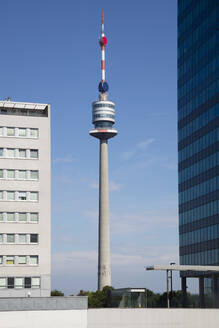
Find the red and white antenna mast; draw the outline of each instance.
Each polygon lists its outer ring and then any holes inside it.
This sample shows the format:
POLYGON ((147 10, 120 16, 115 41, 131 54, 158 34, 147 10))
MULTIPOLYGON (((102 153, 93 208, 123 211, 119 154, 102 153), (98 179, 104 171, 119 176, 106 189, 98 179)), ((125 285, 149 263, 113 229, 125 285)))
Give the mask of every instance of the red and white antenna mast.
POLYGON ((102 93, 104 93, 108 91, 108 85, 105 80, 105 47, 107 44, 107 38, 105 37, 104 30, 104 13, 102 10, 102 16, 101 33, 101 37, 99 38, 99 42, 101 49, 101 81, 99 85, 99 91, 102 93))

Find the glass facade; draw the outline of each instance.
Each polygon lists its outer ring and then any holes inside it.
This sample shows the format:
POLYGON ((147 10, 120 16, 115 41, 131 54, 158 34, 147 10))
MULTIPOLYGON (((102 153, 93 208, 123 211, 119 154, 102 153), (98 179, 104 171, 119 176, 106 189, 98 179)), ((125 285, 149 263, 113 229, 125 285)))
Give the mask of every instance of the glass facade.
MULTIPOLYGON (((178 149, 179 203, 179 241, 180 265, 219 265, 219 110, 218 97, 219 83, 218 78, 219 58, 217 53, 218 45, 218 37, 217 24, 219 13, 217 1, 213 0, 178 0, 178 149)), ((189 276, 188 272, 184 275, 189 276)))

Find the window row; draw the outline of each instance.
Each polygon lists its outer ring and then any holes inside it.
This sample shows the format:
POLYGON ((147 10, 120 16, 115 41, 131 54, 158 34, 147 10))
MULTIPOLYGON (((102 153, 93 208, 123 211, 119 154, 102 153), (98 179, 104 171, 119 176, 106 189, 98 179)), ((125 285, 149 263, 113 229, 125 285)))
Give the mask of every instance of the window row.
POLYGON ((187 255, 180 256, 180 264, 183 265, 211 265, 219 263, 219 252, 218 248, 210 250, 207 251, 194 253, 190 254, 185 254, 187 255))
POLYGON ((219 189, 219 176, 213 178, 203 182, 196 185, 191 188, 187 189, 186 190, 179 193, 179 203, 180 205, 184 203, 192 200, 207 194, 216 190, 219 189))
POLYGON ((93 104, 93 108, 102 108, 104 107, 113 108, 114 110, 115 106, 114 104, 106 103, 95 103, 97 104, 93 104))
POLYGON ((0 148, 0 157, 3 158, 11 158, 28 159, 38 159, 38 150, 36 149, 26 149, 4 148, 0 148))
POLYGON ((179 158, 178 157, 180 163, 181 162, 186 159, 190 157, 204 149, 211 145, 217 141, 219 141, 219 128, 218 128, 203 136, 194 142, 185 147, 181 150, 178 152, 179 158))
POLYGON ((213 120, 217 117, 219 117, 219 105, 217 105, 205 112, 178 131, 178 142, 187 137, 196 131, 207 125, 209 122, 213 120))
POLYGON ((216 86, 217 88, 217 82, 214 82, 207 88, 203 90, 187 102, 183 105, 182 106, 178 105, 178 121, 182 120, 184 118, 190 114, 195 110, 200 107, 205 105, 208 108, 207 104, 210 99, 214 99, 217 92, 216 86))
POLYGON ((0 255, 0 265, 34 265, 38 265, 38 255, 4 255, 0 255))
MULTIPOLYGON (((212 10, 215 9, 212 7, 210 12, 206 16, 194 29, 188 29, 187 33, 188 33, 186 38, 183 39, 185 40, 179 40, 178 55, 179 60, 183 60, 182 59, 186 52, 189 52, 191 48, 193 48, 196 43, 198 44, 199 43, 201 38, 203 38, 206 34, 210 35, 209 30, 214 30, 216 29, 217 19, 217 15, 216 10, 212 10)), ((192 28, 195 26, 193 24, 192 28)))
POLYGON ((179 221, 180 225, 183 225, 192 222, 209 217, 209 216, 218 215, 219 213, 219 201, 217 200, 201 206, 179 214, 179 221))
MULTIPOLYGON (((186 94, 183 97, 179 98, 178 99, 178 103, 180 107, 184 104, 190 101, 193 97, 197 97, 200 94, 215 82, 217 82, 217 75, 218 75, 217 71, 215 71, 211 74, 209 74, 207 78, 199 83, 198 84, 198 85, 190 90, 187 90, 186 94)), ((185 86, 186 88, 186 83, 185 86)))
POLYGON ((184 62, 183 63, 183 64, 178 66, 178 87, 180 88, 184 83, 195 75, 204 67, 213 60, 215 59, 215 52, 216 38, 216 34, 210 35, 208 40, 207 37, 199 48, 203 49, 202 53, 197 52, 199 53, 198 57, 196 53, 192 53, 192 54, 188 59, 189 64, 184 62), (192 61, 191 58, 195 57, 196 59, 192 61))
POLYGON ((95 114, 93 117, 94 119, 99 118, 110 118, 114 119, 115 117, 115 115, 109 114, 95 114))
POLYGON ((38 234, 27 234, 23 233, 23 234, 4 233, 0 233, 0 243, 3 244, 37 244, 39 241, 38 234))
POLYGON ((15 108, 0 108, 0 111, 1 115, 12 115, 27 116, 44 117, 48 117, 48 107, 45 108, 40 110, 41 109, 33 109, 25 108, 27 109, 15 108))
POLYGON ((0 289, 6 289, 4 288, 14 289, 29 288, 27 289, 34 288, 40 288, 40 277, 0 277, 0 289))
POLYGON ((184 40, 180 40, 178 50, 178 58, 181 59, 185 53, 186 52, 190 50, 196 42, 200 42, 200 39, 207 33, 205 32, 209 33, 209 30, 216 28, 216 24, 217 20, 216 10, 212 10, 210 14, 208 11, 208 15, 200 22, 192 32, 191 27, 187 32, 187 36, 184 40))
POLYGON ((180 244, 180 248, 184 246, 198 243, 219 238, 219 225, 217 224, 215 225, 214 225, 197 230, 189 232, 182 234, 179 235, 180 244))
POLYGON ((217 166, 212 168, 208 170, 203 173, 196 176, 179 184, 178 187, 178 191, 181 192, 182 192, 193 187, 194 186, 204 183, 204 182, 212 179, 219 175, 219 165, 217 166))
POLYGON ((5 179, 22 180, 38 180, 39 178, 39 171, 37 170, 25 170, 7 169, 0 169, 0 179, 5 179))
POLYGON ((207 60, 210 58, 215 57, 215 51, 217 40, 215 31, 212 27, 212 29, 210 29, 209 34, 205 33, 199 41, 199 42, 195 44, 190 48, 188 52, 186 52, 184 58, 182 56, 178 61, 178 74, 179 80, 189 72, 196 72, 197 67, 199 67, 203 64, 206 63, 206 58, 207 60))
POLYGON ((212 75, 212 76, 216 74, 216 68, 217 70, 216 62, 216 58, 213 58, 212 61, 205 65, 202 69, 185 80, 183 85, 178 87, 178 96, 179 98, 183 97, 189 92, 193 89, 195 88, 202 83, 202 81, 206 80, 207 79, 212 75))
MULTIPOLYGON (((189 11, 188 15, 187 15, 184 17, 183 22, 178 25, 178 36, 187 31, 188 27, 189 29, 191 28, 190 24, 191 26, 196 18, 202 13, 206 13, 206 0, 199 0, 196 4, 195 8, 189 11)), ((181 11, 185 9, 185 3, 187 6, 188 2, 189 1, 185 1, 181 0, 180 2, 179 0, 179 12, 183 12, 181 11)))
POLYGON ((31 223, 38 223, 39 219, 39 213, 35 212, 34 213, 20 212, 0 212, 0 223, 4 222, 8 222, 31 223))
POLYGON ((36 128, 27 128, 9 127, 0 127, 0 138, 1 136, 6 137, 14 137, 31 138, 38 138, 39 132, 40 131, 36 128))
POLYGON ((38 201, 38 192, 32 191, 0 191, 0 201, 38 201))
MULTIPOLYGON (((207 80, 207 85, 203 85, 202 88, 197 89, 199 90, 193 90, 190 92, 184 97, 180 99, 178 99, 178 107, 180 112, 181 110, 181 108, 185 106, 185 105, 189 103, 191 104, 191 100, 192 102, 197 104, 197 108, 198 107, 203 104, 216 95, 218 89, 219 83, 219 81, 218 80, 210 82, 208 81, 207 80)), ((193 106, 193 108, 192 111, 194 108, 193 106)))
POLYGON ((217 152, 190 166, 184 169, 179 172, 179 184, 196 176, 216 166, 219 162, 219 152, 217 152))

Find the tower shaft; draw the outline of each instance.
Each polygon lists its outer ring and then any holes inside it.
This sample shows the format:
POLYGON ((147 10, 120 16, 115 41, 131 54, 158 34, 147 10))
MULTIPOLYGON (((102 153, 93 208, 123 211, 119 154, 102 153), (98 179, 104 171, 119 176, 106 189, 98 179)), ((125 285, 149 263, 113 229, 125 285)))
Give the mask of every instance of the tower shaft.
POLYGON ((108 85, 105 79, 105 47, 107 43, 107 40, 104 33, 104 16, 102 12, 101 35, 99 39, 99 43, 101 47, 102 56, 101 57, 101 81, 98 86, 99 94, 98 100, 92 103, 92 123, 94 124, 94 128, 89 131, 90 135, 100 140, 100 151, 99 174, 99 217, 98 262, 98 290, 102 290, 106 286, 110 286, 111 284, 110 246, 110 231, 109 208, 109 199, 108 176, 108 139, 112 138, 117 135, 117 131, 113 126, 115 122, 115 103, 109 100, 107 95, 108 85))
POLYGON ((109 213, 109 199, 108 176, 108 146, 107 139, 100 139, 100 152, 99 175, 99 242, 98 249, 99 247, 98 258, 98 290, 102 290, 104 286, 111 286, 111 279, 110 256, 110 236, 109 213))

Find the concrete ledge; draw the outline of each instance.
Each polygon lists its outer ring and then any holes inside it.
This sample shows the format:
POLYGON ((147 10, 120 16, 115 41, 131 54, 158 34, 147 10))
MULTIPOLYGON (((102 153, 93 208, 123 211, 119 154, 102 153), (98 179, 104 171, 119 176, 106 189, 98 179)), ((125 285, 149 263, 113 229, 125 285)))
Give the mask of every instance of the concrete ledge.
POLYGON ((88 308, 88 298, 85 296, 73 296, 71 297, 46 297, 40 298, 36 297, 32 298, 0 298, 0 311, 28 311, 51 310, 82 310, 88 308))

